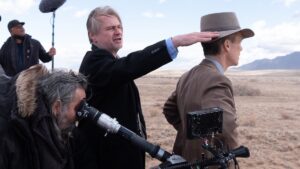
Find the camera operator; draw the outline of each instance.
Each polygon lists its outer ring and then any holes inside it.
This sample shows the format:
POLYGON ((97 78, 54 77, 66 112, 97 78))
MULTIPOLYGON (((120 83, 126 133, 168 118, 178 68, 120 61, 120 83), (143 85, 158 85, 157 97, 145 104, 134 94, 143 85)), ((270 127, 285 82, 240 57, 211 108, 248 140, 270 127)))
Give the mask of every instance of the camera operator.
POLYGON ((207 43, 201 43, 204 51, 205 59, 199 64, 183 75, 178 82, 176 89, 168 99, 163 108, 163 112, 168 122, 173 125, 177 132, 175 143, 173 149, 174 153, 182 156, 187 160, 191 162, 201 159, 203 153, 207 152, 200 146, 203 144, 203 140, 187 140, 187 123, 186 119, 187 113, 211 107, 218 107, 223 109, 223 127, 222 134, 218 134, 214 139, 209 141, 216 141, 212 144, 221 148, 230 150, 238 147, 237 116, 233 95, 233 91, 231 82, 224 74, 228 67, 233 66, 238 64, 239 56, 242 49, 241 43, 243 39, 254 36, 254 32, 249 29, 241 29, 235 14, 236 13, 228 12, 204 15, 201 19, 201 31, 220 31, 220 36, 207 43))
POLYGON ((70 146, 71 132, 75 126, 76 114, 76 108, 85 97, 85 90, 87 85, 87 81, 83 75, 65 71, 55 71, 50 74, 43 65, 38 64, 23 71, 17 75, 6 85, 0 82, 0 89, 12 89, 8 92, 0 91, 0 167, 2 169, 74 169, 70 146))

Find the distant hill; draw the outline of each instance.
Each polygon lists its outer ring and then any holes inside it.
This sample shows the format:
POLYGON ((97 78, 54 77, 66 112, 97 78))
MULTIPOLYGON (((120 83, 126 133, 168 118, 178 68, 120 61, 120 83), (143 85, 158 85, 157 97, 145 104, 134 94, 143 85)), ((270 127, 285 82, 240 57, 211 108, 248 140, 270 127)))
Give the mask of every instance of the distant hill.
POLYGON ((237 69, 246 70, 256 70, 275 69, 300 69, 300 52, 295 52, 284 56, 280 56, 273 59, 266 59, 256 60, 248 64, 242 66, 237 69))

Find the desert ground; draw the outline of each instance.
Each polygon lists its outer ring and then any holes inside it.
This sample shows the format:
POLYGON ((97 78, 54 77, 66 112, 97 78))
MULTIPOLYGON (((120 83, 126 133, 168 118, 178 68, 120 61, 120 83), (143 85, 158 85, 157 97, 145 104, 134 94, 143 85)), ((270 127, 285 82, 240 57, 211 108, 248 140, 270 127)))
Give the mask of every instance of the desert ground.
MULTIPOLYGON (((250 158, 238 159, 241 168, 258 169, 300 169, 300 105, 300 71, 286 70, 266 70, 264 71, 229 71, 226 74, 232 81, 234 88, 239 127, 239 134, 240 144, 248 147, 250 151, 250 158)), ((165 101, 175 88, 178 79, 184 71, 169 71, 159 71, 153 72, 136 81, 140 91, 143 110, 147 126, 148 136, 148 141, 155 144, 159 145, 164 149, 171 152, 175 137, 176 131, 166 121, 162 113, 162 107, 165 101)), ((147 169, 161 163, 157 160, 147 155, 146 163, 147 169)))

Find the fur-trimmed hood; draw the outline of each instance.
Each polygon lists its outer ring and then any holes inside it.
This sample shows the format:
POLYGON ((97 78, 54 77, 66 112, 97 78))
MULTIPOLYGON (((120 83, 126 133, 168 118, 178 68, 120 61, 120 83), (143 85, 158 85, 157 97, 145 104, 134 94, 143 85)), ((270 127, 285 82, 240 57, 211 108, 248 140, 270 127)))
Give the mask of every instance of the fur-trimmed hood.
POLYGON ((41 64, 37 64, 21 72, 18 77, 16 81, 16 87, 17 103, 18 111, 19 115, 23 117, 27 117, 31 116, 34 112, 37 106, 37 90, 38 80, 43 76, 49 74, 49 72, 45 66, 41 64))

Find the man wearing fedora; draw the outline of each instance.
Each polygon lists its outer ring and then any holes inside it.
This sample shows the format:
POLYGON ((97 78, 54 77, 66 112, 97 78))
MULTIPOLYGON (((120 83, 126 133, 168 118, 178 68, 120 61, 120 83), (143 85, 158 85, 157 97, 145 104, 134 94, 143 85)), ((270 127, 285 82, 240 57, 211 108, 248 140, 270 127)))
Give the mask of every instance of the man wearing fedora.
POLYGON ((26 34, 23 25, 26 23, 15 20, 11 20, 8 24, 8 29, 11 35, 6 41, 3 45, 0 50, 0 63, 6 75, 11 77, 24 70, 31 66, 39 63, 39 58, 43 62, 48 62, 52 60, 52 58, 56 53, 56 49, 52 47, 47 53, 40 42, 34 39, 32 39, 30 35, 26 34))
POLYGON ((209 138, 209 142, 216 146, 225 150, 230 150, 238 147, 237 116, 233 94, 233 91, 231 82, 224 74, 228 67, 237 65, 239 60, 239 56, 242 49, 241 43, 243 39, 254 36, 254 32, 250 29, 241 29, 235 13, 231 12, 225 12, 221 13, 215 13, 206 15, 201 18, 201 31, 216 31, 220 33, 220 36, 206 43, 201 43, 202 45, 205 57, 200 64, 194 67, 183 75, 179 80, 176 88, 164 105, 163 112, 167 120, 177 131, 177 135, 173 149, 174 153, 182 156, 190 162, 201 160, 202 152, 208 156, 211 155, 200 146, 204 143, 204 139, 199 139, 191 140, 187 139, 187 125, 186 114, 189 112, 197 111, 208 108, 217 107, 223 109, 223 125, 222 134, 217 134, 213 139, 209 138))

